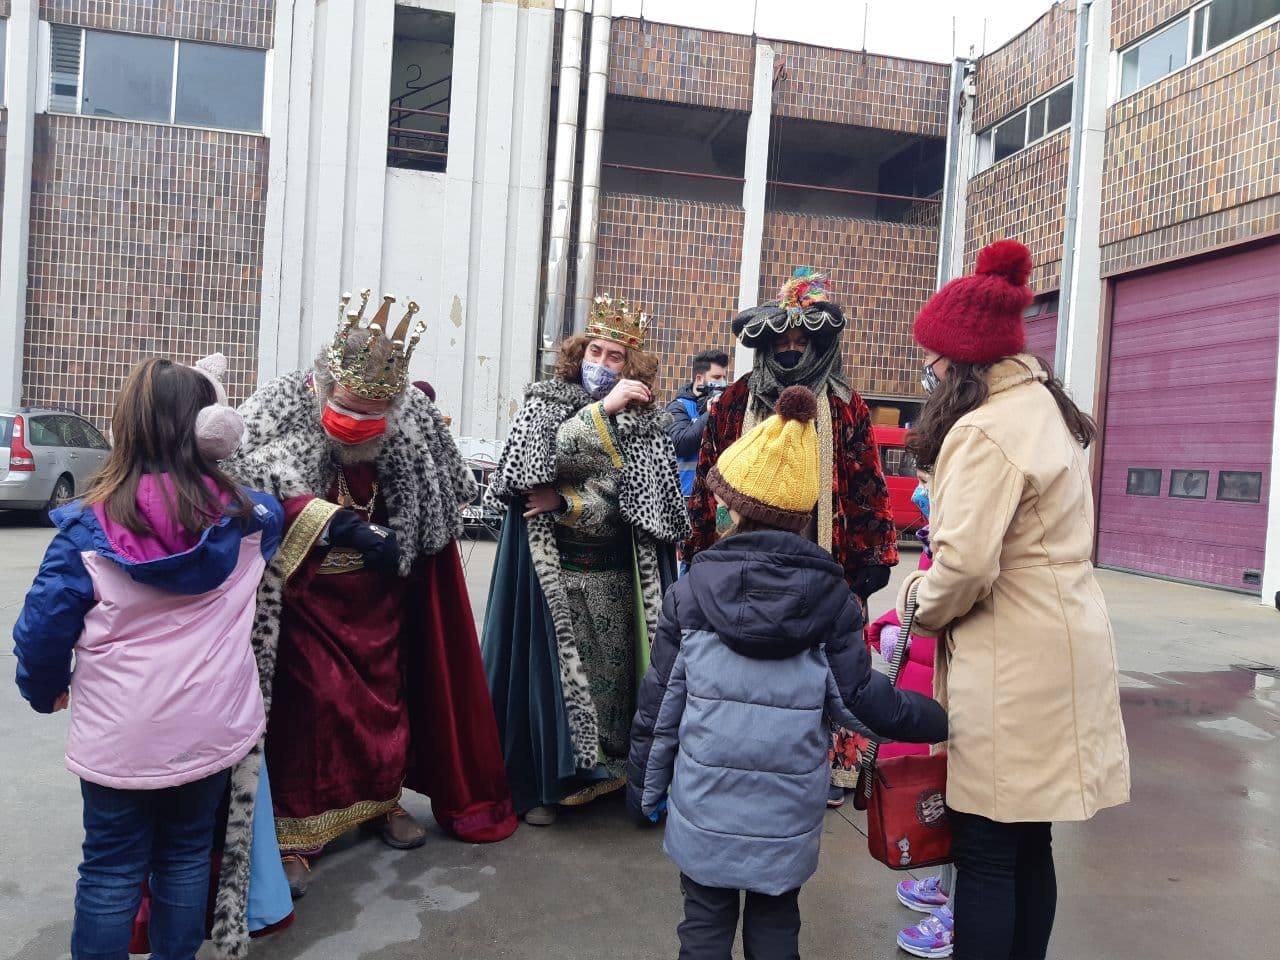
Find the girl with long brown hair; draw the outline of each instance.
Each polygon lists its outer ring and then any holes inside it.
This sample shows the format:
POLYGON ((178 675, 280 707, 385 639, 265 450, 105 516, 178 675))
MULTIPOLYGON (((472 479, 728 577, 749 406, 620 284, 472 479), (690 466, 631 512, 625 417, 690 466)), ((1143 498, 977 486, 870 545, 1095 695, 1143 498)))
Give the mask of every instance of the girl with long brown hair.
POLYGON ((224 396, 213 373, 152 357, 133 368, 119 396, 112 420, 115 448, 85 497, 52 514, 57 529, 14 629, 18 687, 34 709, 45 714, 72 707, 65 762, 81 780, 85 835, 71 946, 73 956, 126 957, 145 880, 151 888, 150 943, 155 955, 190 960, 203 942, 215 816, 226 790, 229 769, 246 756, 262 736, 265 720, 250 632, 254 617, 257 584, 280 539, 284 511, 273 498, 235 486, 217 466, 236 439, 236 418, 219 400, 224 396))
POLYGON ((908 447, 932 474, 930 529, 933 565, 908 577, 899 601, 900 613, 910 593, 916 594, 915 634, 940 637, 935 664, 935 695, 950 711, 946 797, 953 831, 954 883, 954 954, 955 960, 1044 960, 1053 924, 1057 889, 1050 841, 1052 821, 1082 821, 1129 799, 1129 759, 1119 700, 1114 636, 1091 561, 1094 517, 1087 450, 1097 431, 1043 362, 1025 352, 1024 311, 1030 302, 1031 255, 1023 245, 1005 239, 979 252, 976 275, 955 279, 928 301, 915 322, 914 337, 924 351, 923 383, 930 395, 908 447))

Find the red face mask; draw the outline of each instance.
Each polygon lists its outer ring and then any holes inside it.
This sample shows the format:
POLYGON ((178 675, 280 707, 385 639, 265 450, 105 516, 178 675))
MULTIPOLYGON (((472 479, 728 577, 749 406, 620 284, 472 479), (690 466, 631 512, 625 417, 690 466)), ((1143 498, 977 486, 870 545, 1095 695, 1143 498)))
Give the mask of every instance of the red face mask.
POLYGON ((327 434, 337 441, 346 445, 354 445, 374 439, 384 433, 386 428, 386 419, 384 415, 365 415, 342 409, 331 402, 326 404, 322 414, 322 424, 327 434))

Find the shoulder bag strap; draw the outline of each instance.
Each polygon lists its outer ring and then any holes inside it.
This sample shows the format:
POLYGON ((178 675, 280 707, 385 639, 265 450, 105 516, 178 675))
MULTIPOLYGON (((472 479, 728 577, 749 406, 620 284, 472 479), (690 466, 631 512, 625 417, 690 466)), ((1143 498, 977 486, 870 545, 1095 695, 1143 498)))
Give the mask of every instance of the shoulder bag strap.
MULTIPOLYGON (((919 579, 908 589, 900 630, 899 640, 892 659, 888 675, 891 684, 895 686, 906 658, 917 605, 917 591, 919 579)), ((871 741, 863 760, 863 770, 860 778, 865 796, 869 798, 872 791, 875 769, 880 743, 879 739, 871 741)))

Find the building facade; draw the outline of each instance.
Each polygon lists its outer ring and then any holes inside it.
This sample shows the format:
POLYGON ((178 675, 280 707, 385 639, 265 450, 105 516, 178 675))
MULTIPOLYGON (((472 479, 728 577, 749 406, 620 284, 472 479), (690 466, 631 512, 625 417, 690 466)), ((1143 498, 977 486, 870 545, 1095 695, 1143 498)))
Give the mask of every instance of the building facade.
POLYGON ((0 253, 0 395, 9 402, 71 405, 103 426, 120 380, 139 355, 227 353, 235 400, 263 379, 308 363, 332 333, 340 291, 365 287, 419 300, 429 323, 413 372, 432 381, 470 453, 493 454, 545 349, 573 328, 577 273, 655 316, 650 342, 663 363, 658 392, 668 398, 687 380, 690 355, 712 346, 734 352, 728 325, 736 311, 770 297, 795 266, 826 269, 850 319, 845 361, 852 379, 888 422, 910 422, 922 401, 910 324, 937 283, 970 267, 980 246, 1006 235, 1025 241, 1036 259, 1028 336, 1104 428, 1095 452, 1100 564, 1260 594, 1269 605, 1280 595, 1280 512, 1269 493, 1280 462, 1276 388, 1280 335, 1280 0, 1065 0, 1020 35, 977 61, 937 64, 609 16, 606 2, 567 31, 583 42, 565 66, 565 13, 546 0, 330 0, 295 5, 259 0, 104 4, 82 0, 0 0, 5 52, 0 253), (562 209, 554 209, 558 132, 568 120, 573 148, 562 209), (583 195, 592 232, 579 227, 583 195))

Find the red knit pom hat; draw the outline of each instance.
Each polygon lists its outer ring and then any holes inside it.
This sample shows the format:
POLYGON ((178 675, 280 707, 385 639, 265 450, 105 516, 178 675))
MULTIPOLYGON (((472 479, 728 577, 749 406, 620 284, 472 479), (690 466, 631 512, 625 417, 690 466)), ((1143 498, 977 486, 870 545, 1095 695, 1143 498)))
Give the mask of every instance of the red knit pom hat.
POLYGON ((1033 300, 1033 294, 1027 284, 1032 268, 1031 254, 1024 244, 1005 238, 979 251, 975 274, 951 280, 927 302, 916 317, 913 334, 918 344, 951 360, 968 363, 988 363, 1023 352, 1026 343, 1023 313, 1033 300))

